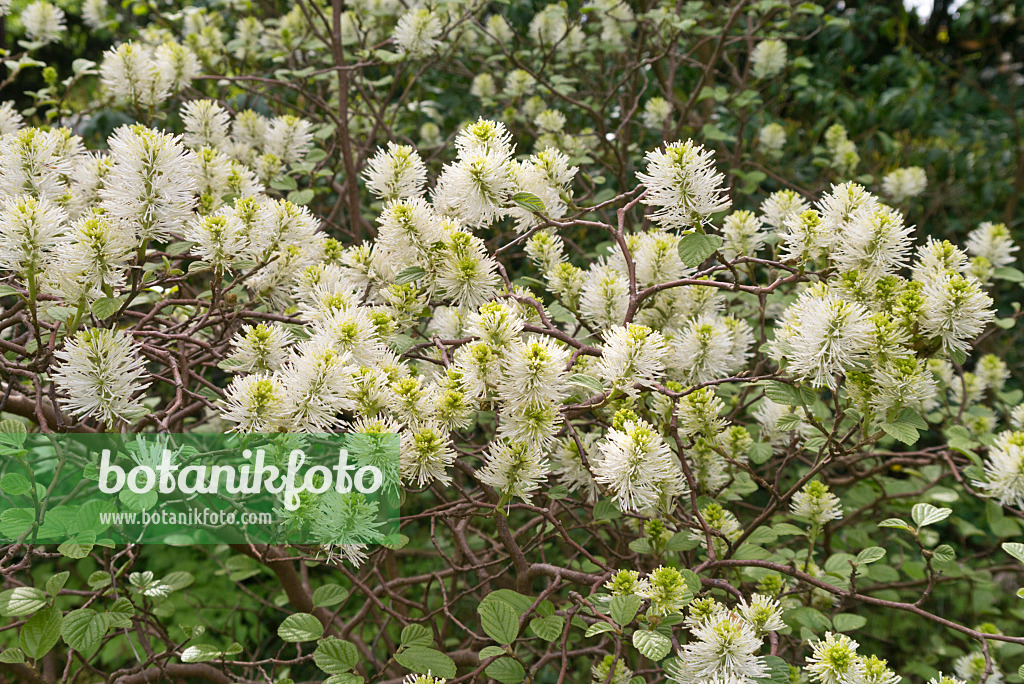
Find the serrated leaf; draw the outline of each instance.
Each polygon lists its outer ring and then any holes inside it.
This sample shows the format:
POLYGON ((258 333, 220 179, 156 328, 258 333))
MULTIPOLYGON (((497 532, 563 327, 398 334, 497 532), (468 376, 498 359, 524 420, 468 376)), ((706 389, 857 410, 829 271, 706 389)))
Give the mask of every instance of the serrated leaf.
POLYGON ((592 376, 578 373, 570 376, 567 380, 569 384, 579 386, 597 393, 603 392, 604 388, 601 380, 592 376))
POLYGON ((878 523, 878 527, 904 529, 908 530, 911 529, 908 523, 898 518, 890 518, 878 523))
POLYGON ((315 607, 329 607, 337 605, 343 602, 348 596, 347 590, 340 586, 332 583, 323 585, 317 588, 313 594, 313 602, 315 607))
POLYGON ((671 642, 669 638, 657 631, 643 630, 638 630, 633 633, 632 640, 633 645, 639 650, 642 655, 653 661, 658 661, 667 656, 671 649, 671 642))
POLYGON ((100 613, 88 608, 82 608, 68 613, 63 619, 61 630, 61 636, 66 644, 73 649, 80 652, 88 658, 97 650, 104 635, 111 625, 108 615, 104 613, 100 613))
POLYGON ((698 267, 722 245, 722 239, 718 236, 699 233, 690 233, 680 238, 678 245, 678 253, 684 264, 690 267, 698 267))
POLYGON ((954 549, 948 544, 942 544, 933 550, 932 553, 933 559, 940 562, 949 562, 954 560, 956 556, 954 549))
POLYGON ((317 618, 307 613, 296 613, 287 617, 278 628, 278 636, 283 640, 290 643, 296 643, 310 641, 320 638, 323 634, 324 630, 323 626, 317 618))
POLYGON ((562 634, 565 623, 564 617, 554 615, 549 617, 535 618, 530 621, 530 630, 537 636, 546 641, 552 642, 559 638, 562 634))
POLYGON ((0 615, 7 617, 19 617, 32 614, 44 607, 47 602, 46 594, 40 589, 33 587, 17 587, 17 588, 0 593, 0 615))
POLYGON ((918 441, 919 437, 918 429, 909 423, 897 421, 898 422, 883 422, 880 426, 885 433, 894 438, 908 445, 913 445, 918 441))
POLYGON ((517 192, 512 197, 512 201, 520 207, 529 211, 542 213, 546 211, 546 207, 543 201, 535 194, 527 192, 517 192))
POLYGON ((688 532, 677 532, 665 543, 665 551, 676 552, 690 550, 699 546, 701 542, 692 538, 688 532))
POLYGON ((943 521, 951 515, 952 510, 948 508, 941 508, 925 503, 918 503, 913 506, 912 511, 912 518, 919 527, 922 527, 943 521))
POLYGON ((636 615, 642 604, 642 599, 635 595, 631 595, 614 596, 610 602, 610 615, 615 622, 622 627, 632 622, 636 615))
POLYGON ((521 664, 512 658, 504 657, 496 660, 485 669, 485 674, 489 677, 494 679, 502 684, 517 684, 525 678, 525 670, 521 664))
POLYGON ((1024 563, 1024 543, 1012 542, 1004 542, 1001 546, 1005 552, 1014 558, 1024 563))
POLYGON ((395 284, 401 285, 408 284, 420 279, 426 274, 426 270, 424 268, 417 266, 411 266, 406 268, 397 275, 395 279, 395 284))
POLYGON ((833 626, 837 631, 842 632, 853 631, 861 628, 867 623, 867 619, 859 615, 848 613, 842 613, 833 617, 832 622, 833 626))
POLYGON ((19 496, 31 492, 31 484, 28 479, 18 473, 9 473, 0 478, 0 490, 12 496, 19 496))
POLYGON ((237 644, 233 644, 227 649, 221 649, 214 645, 204 644, 190 646, 183 650, 180 658, 183 663, 199 663, 222 659, 230 655, 241 651, 241 646, 237 644))
POLYGON ((35 659, 41 658, 55 646, 60 637, 62 621, 61 611, 55 607, 51 606, 36 613, 22 626, 19 635, 19 645, 27 657, 35 659))
POLYGON ((773 453, 773 449, 771 444, 767 442, 754 442, 748 450, 748 455, 750 462, 758 465, 767 462, 771 457, 773 453))
POLYGON ((15 664, 24 663, 26 659, 23 651, 17 647, 12 648, 7 648, 6 650, 0 651, 0 663, 15 664))
POLYGON ((807 388, 800 388, 784 383, 776 381, 766 381, 764 384, 766 397, 776 404, 791 406, 806 406, 812 404, 815 398, 814 392, 807 388))
POLYGON ((114 314, 121 306, 122 302, 119 298, 113 297, 101 297, 92 304, 91 310, 94 316, 100 320, 105 320, 114 314))
POLYGON ((505 645, 513 643, 518 635, 519 628, 518 613, 511 605, 500 600, 493 600, 486 602, 482 602, 478 607, 478 611, 481 621, 481 625, 485 633, 499 644, 505 645))
POLYGON ((593 517, 594 521, 609 520, 614 520, 620 518, 622 514, 620 508, 609 499, 602 499, 595 504, 593 511, 593 517))
POLYGON ((605 621, 599 621, 589 626, 585 633, 585 637, 589 637, 606 632, 616 630, 615 626, 605 621))
POLYGON ((403 628, 400 638, 400 644, 407 647, 416 646, 431 647, 433 643, 433 638, 431 632, 426 626, 418 624, 410 624, 403 628))
POLYGON ((887 554, 884 548, 877 546, 873 546, 863 549, 857 556, 855 562, 859 565, 866 565, 877 561, 883 558, 887 554))
POLYGON ((341 674, 355 669, 360 661, 357 647, 352 642, 332 637, 328 637, 320 641, 314 653, 314 663, 325 673, 334 675, 341 674))
POLYGON ((134 607, 127 597, 119 597, 113 604, 107 613, 113 627, 119 629, 128 629, 132 627, 132 619, 135 613, 134 607))
POLYGON ((653 550, 648 539, 642 537, 631 541, 628 545, 628 548, 635 553, 643 555, 652 553, 653 550))
POLYGON ((429 673, 434 676, 450 679, 455 677, 457 668, 453 660, 445 654, 434 649, 416 646, 401 649, 394 657, 399 664, 415 673, 424 674, 429 673))
POLYGON ((46 584, 46 593, 53 597, 57 596, 66 583, 70 576, 70 572, 65 571, 54 575, 47 579, 46 584))

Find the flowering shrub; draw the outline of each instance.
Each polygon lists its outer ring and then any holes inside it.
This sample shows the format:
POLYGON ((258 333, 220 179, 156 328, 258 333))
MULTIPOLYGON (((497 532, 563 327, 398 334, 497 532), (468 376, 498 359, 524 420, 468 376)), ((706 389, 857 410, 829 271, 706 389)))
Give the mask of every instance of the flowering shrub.
MULTIPOLYGON (((1015 323, 1021 276, 1011 229, 980 214, 962 247, 913 224, 931 172, 915 165, 863 177, 858 147, 841 123, 821 130, 817 181, 789 181, 787 153, 804 154, 797 131, 769 118, 758 90, 716 92, 720 53, 742 49, 744 87, 778 79, 791 65, 784 34, 767 28, 776 2, 750 13, 741 40, 726 40, 745 8, 634 9, 595 1, 580 18, 554 3, 519 22, 468 2, 406 8, 382 2, 358 11, 304 3, 272 20, 240 17, 229 40, 220 14, 188 8, 175 32, 148 26, 37 99, 60 123, 73 114, 53 95, 97 76, 105 105, 133 119, 94 141, 85 130, 29 123, 13 104, 0 108, 0 372, 0 448, 11 463, 23 456, 24 432, 391 433, 401 436, 402 534, 383 545, 343 542, 313 546, 147 547, 76 538, 55 549, 31 543, 41 522, 0 513, 1 595, 0 670, 20 681, 409 682, 475 681, 894 684, 902 679, 964 684, 1019 680, 1024 559, 1024 395, 989 342, 1015 323), (500 77, 484 69, 463 80, 474 107, 515 106, 506 117, 472 117, 451 126, 429 92, 435 70, 455 57, 514 67, 500 77), (745 151, 721 128, 708 100, 762 120, 745 151), (590 51, 580 62, 592 71, 613 58, 613 77, 583 86, 559 60, 590 51), (694 68, 692 96, 681 99, 672 74, 682 62, 694 68), (655 97, 636 87, 614 103, 599 96, 652 78, 661 82, 655 97), (682 35, 716 51, 704 61, 679 50, 682 35), (627 55, 633 44, 651 52, 638 62, 627 55)), ((43 0, 21 11, 29 53, 61 37, 64 12, 43 0)), ((31 483, 6 475, 0 478, 5 496, 32 491, 31 483)), ((90 26, 113 21, 100 3, 86 3, 90 26)), ((290 515, 300 520, 317 502, 304 498, 290 515)))

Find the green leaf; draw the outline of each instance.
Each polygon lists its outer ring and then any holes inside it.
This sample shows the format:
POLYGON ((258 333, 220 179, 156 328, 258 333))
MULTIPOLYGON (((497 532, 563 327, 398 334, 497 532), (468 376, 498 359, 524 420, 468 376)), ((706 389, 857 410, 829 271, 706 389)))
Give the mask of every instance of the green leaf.
POLYGON ((589 637, 606 632, 616 630, 615 626, 605 621, 598 621, 588 627, 585 633, 585 637, 589 637))
POLYGON ((86 530, 72 537, 58 546, 58 552, 68 558, 75 559, 81 559, 87 557, 92 551, 96 541, 96 533, 90 530, 86 530))
POLYGON ((671 642, 669 638, 657 631, 642 630, 638 630, 633 633, 632 640, 633 645, 639 650, 642 655, 653 661, 658 661, 667 656, 671 649, 671 642))
POLYGON ((426 626, 418 624, 410 624, 403 628, 400 638, 400 644, 407 647, 416 646, 431 647, 433 644, 433 638, 431 632, 426 626))
POLYGON ((113 297, 101 297, 92 304, 91 310, 94 316, 100 320, 105 320, 114 314, 121 306, 122 302, 119 298, 113 297))
POLYGON ((565 623, 564 617, 554 615, 549 617, 535 618, 530 622, 530 628, 532 632, 545 641, 552 642, 559 638, 562 634, 565 623))
POLYGON ((518 613, 511 605, 500 600, 495 600, 481 603, 478 607, 482 628, 487 635, 499 644, 505 645, 513 643, 517 636, 519 628, 518 613))
POLYGON ((183 663, 199 663, 222 659, 242 651, 240 644, 234 643, 226 649, 223 650, 214 645, 202 644, 190 646, 183 650, 180 658, 183 663))
POLYGON ((23 651, 17 647, 12 648, 8 648, 4 651, 0 651, 0 663, 17 664, 24 663, 26 659, 23 651))
POLYGON ((767 442, 754 442, 748 450, 749 461, 758 465, 767 462, 771 457, 773 453, 772 445, 767 442))
POLYGON ((310 641, 320 638, 323 634, 324 630, 323 626, 317 618, 307 613, 297 613, 287 617, 278 628, 278 636, 286 642, 295 643, 310 641))
POLYGON ((116 600, 107 613, 113 627, 119 629, 128 629, 132 627, 132 619, 135 613, 134 607, 131 602, 127 597, 121 597, 116 600))
POLYGON ((56 597, 66 584, 71 572, 65 571, 50 577, 46 582, 46 593, 52 596, 56 597))
POLYGON ((601 380, 592 376, 578 373, 569 376, 567 380, 569 384, 575 385, 592 391, 596 394, 605 391, 601 380))
POLYGON ((813 391, 807 388, 800 388, 784 383, 776 381, 766 381, 764 384, 766 397, 776 404, 791 406, 807 406, 814 403, 815 395, 813 391))
POLYGON ((63 639, 68 646, 88 657, 92 656, 98 648, 103 637, 111 625, 109 616, 104 613, 100 613, 88 608, 71 611, 64 617, 60 632, 63 639))
POLYGON ((19 496, 31 492, 31 484, 28 479, 18 473, 9 473, 0 478, 0 489, 12 496, 19 496))
POLYGON ((925 503, 918 503, 913 506, 912 511, 912 517, 914 521, 920 528, 929 525, 945 520, 953 511, 948 508, 941 508, 925 503))
POLYGON ((884 548, 877 546, 874 546, 863 549, 857 556, 855 562, 859 565, 865 565, 876 562, 885 556, 886 552, 884 548))
POLYGON ((953 561, 956 557, 954 549, 948 544, 942 544, 933 550, 932 553, 933 559, 940 562, 948 562, 953 561))
POLYGON ((480 660, 483 661, 496 656, 503 656, 506 652, 503 647, 491 645, 483 648, 479 655, 480 660))
POLYGON ((862 616, 849 613, 841 613, 833 617, 832 622, 833 626, 837 631, 842 632, 853 631, 861 628, 867 623, 867 619, 862 616))
POLYGON ((718 236, 699 233, 689 233, 681 238, 678 245, 678 252, 681 259, 686 266, 697 267, 715 252, 722 244, 722 239, 718 236))
POLYGON ((614 596, 610 602, 610 615, 615 622, 622 627, 632 622, 636 615, 642 604, 642 599, 635 595, 631 595, 614 596))
POLYGON ((18 289, 6 284, 0 284, 0 297, 12 295, 21 293, 18 289))
POLYGON ((300 190, 296 190, 289 193, 287 199, 297 205, 305 205, 314 199, 314 190, 309 188, 300 190))
POLYGON ((642 537, 631 541, 628 545, 628 548, 635 553, 642 554, 642 555, 654 552, 648 539, 642 537))
POLYGON ((897 518, 890 518, 878 523, 878 527, 887 528, 895 528, 909 530, 911 529, 910 525, 901 519, 897 518))
POLYGON ((19 643, 22 650, 28 657, 36 659, 40 658, 50 651, 56 644, 61 635, 62 617, 61 612, 58 608, 51 606, 33 615, 22 627, 19 634, 19 643))
POLYGON ((313 602, 315 607, 328 607, 337 605, 341 603, 348 597, 348 591, 335 583, 322 585, 313 592, 313 602))
POLYGON ((769 670, 769 676, 765 678, 758 678, 754 680, 760 684, 789 684, 790 680, 790 669, 788 663, 783 659, 777 656, 769 655, 764 658, 765 663, 769 670))
POLYGON ((504 657, 496 660, 488 666, 485 670, 487 676, 496 680, 502 684, 517 684, 525 678, 525 670, 519 662, 509 657, 504 657))
POLYGON ((191 573, 182 571, 178 571, 167 574, 160 582, 176 591, 189 587, 194 583, 195 579, 191 573))
POLYGON ((397 275, 394 282, 399 285, 408 284, 420 279, 426 274, 426 270, 424 268, 417 266, 411 266, 406 268, 397 275))
POLYGON ((913 445, 919 440, 919 433, 917 428, 906 422, 898 421, 896 422, 883 422, 880 426, 885 433, 894 438, 908 445, 913 445))
POLYGON ((665 551, 676 552, 690 550, 700 545, 699 541, 690 537, 689 532, 677 532, 665 543, 665 551))
POLYGON ((351 642, 331 637, 320 640, 314 654, 314 661, 318 668, 328 674, 341 674, 355 669, 359 662, 359 655, 356 646, 351 642))
POLYGON ((1019 283, 1024 282, 1024 272, 1012 267, 1005 266, 994 269, 993 274, 993 278, 1019 283))
POLYGON ((395 659, 399 664, 415 673, 424 674, 430 674, 436 677, 450 679, 456 677, 456 666, 454 662, 449 656, 434 649, 417 646, 404 648, 395 655, 395 659))
POLYGON ((620 518, 622 513, 618 506, 609 499, 602 499, 595 504, 593 511, 593 517, 594 521, 609 520, 614 520, 620 518))
POLYGON ((1012 542, 1004 542, 1001 546, 1005 552, 1014 558, 1024 563, 1024 543, 1012 542))
POLYGON ((40 589, 33 587, 17 587, 17 588, 0 593, 0 615, 7 617, 19 617, 32 614, 44 607, 47 603, 46 594, 40 589))
POLYGON ((520 207, 529 211, 542 213, 546 211, 546 207, 543 201, 535 194, 527 192, 517 192, 512 197, 512 201, 520 207))

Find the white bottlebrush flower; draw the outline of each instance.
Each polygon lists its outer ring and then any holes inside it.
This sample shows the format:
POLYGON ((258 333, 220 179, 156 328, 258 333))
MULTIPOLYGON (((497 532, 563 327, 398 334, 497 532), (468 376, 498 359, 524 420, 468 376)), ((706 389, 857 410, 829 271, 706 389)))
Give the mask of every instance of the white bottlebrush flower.
POLYGON ((669 144, 664 151, 654 150, 647 153, 647 173, 638 173, 637 178, 648 189, 642 203, 656 208, 651 215, 652 220, 668 229, 680 229, 702 224, 707 221, 711 214, 727 209, 732 204, 723 186, 724 176, 715 169, 713 152, 705 149, 691 140, 669 144))
POLYGON ((608 486, 623 511, 637 511, 655 507, 663 503, 664 497, 680 494, 685 490, 680 466, 663 438, 652 426, 641 420, 626 419, 620 429, 611 428, 599 448, 601 456, 595 468, 595 478, 597 482, 608 486))
POLYGON ((532 90, 535 84, 535 79, 530 73, 522 69, 515 69, 507 75, 505 83, 505 91, 512 97, 522 97, 529 94, 532 90))
POLYGON ((229 136, 230 115, 218 104, 211 100, 190 100, 181 108, 181 117, 185 128, 184 139, 185 144, 194 149, 205 147, 222 149, 226 146, 229 136))
POLYGON ((188 86, 201 72, 201 66, 197 57, 189 48, 185 47, 174 41, 167 41, 157 47, 154 54, 159 70, 168 83, 172 93, 178 93, 188 86))
POLYGON ((553 339, 544 337, 513 344, 504 360, 504 378, 499 384, 499 393, 504 404, 511 407, 521 407, 541 405, 560 402, 568 393, 566 378, 566 365, 570 357, 569 351, 553 339))
POLYGON ((450 447, 449 433, 438 426, 426 425, 416 429, 406 429, 401 432, 401 479, 420 488, 434 481, 447 485, 452 479, 446 470, 455 462, 455 453, 450 447))
POLYGON ((788 308, 776 341, 777 349, 785 348, 784 355, 788 360, 792 371, 818 387, 836 388, 836 376, 860 367, 870 346, 872 326, 868 311, 860 303, 845 301, 821 286, 805 291, 796 302, 788 308))
POLYGON ((482 483, 490 486, 499 492, 505 501, 516 498, 529 502, 534 491, 538 489, 548 473, 548 463, 539 450, 521 442, 499 440, 490 444, 484 466, 477 471, 477 479, 482 483))
POLYGON ((155 107, 171 96, 171 82, 166 73, 160 68, 153 51, 148 45, 131 41, 127 41, 107 51, 100 66, 100 77, 103 88, 114 97, 142 107, 155 107))
POLYGON ((806 519, 815 527, 821 527, 830 521, 841 519, 842 515, 842 508, 840 500, 834 494, 830 492, 828 486, 817 480, 811 480, 793 496, 791 503, 791 511, 794 515, 806 519))
POLYGON ((994 445, 990 447, 985 463, 985 480, 974 482, 975 486, 981 489, 1004 505, 1013 506, 1024 511, 1024 431, 1004 431, 998 436, 994 445))
POLYGON ((923 168, 916 167, 899 168, 885 175, 882 182, 882 191, 895 202, 899 203, 909 198, 918 196, 923 193, 927 185, 927 176, 923 168))
POLYGON ((992 671, 986 679, 984 675, 987 668, 985 655, 980 651, 974 651, 958 658, 953 665, 956 675, 970 684, 1001 684, 1003 680, 1003 673, 994 662, 992 671))
POLYGON ((549 48, 564 41, 568 30, 568 24, 565 7, 553 2, 545 7, 534 16, 529 25, 529 37, 538 45, 549 48))
POLYGON ((1005 383, 1010 377, 1010 372, 1006 363, 999 357, 994 354, 986 354, 980 358, 975 371, 979 381, 985 388, 999 393, 1003 390, 1005 383))
POLYGON ((965 246, 967 251, 970 255, 987 259, 994 268, 998 268, 1012 265, 1016 258, 1014 254, 1019 248, 1013 241, 1011 234, 1004 223, 983 222, 973 231, 968 236, 965 246))
POLYGON ((5 199, 0 207, 0 269, 12 271, 27 279, 33 278, 41 271, 48 256, 61 241, 68 215, 61 207, 47 200, 23 195, 5 199))
POLYGON ((722 232, 724 240, 722 251, 726 258, 731 260, 739 256, 755 256, 764 244, 767 234, 762 230, 763 220, 751 211, 739 210, 731 213, 724 219, 722 232))
POLYGON ((637 595, 649 601, 651 606, 649 613, 658 616, 664 616, 681 613, 686 604, 693 598, 692 594, 682 574, 674 567, 660 566, 639 582, 636 591, 637 595))
POLYGON ((925 281, 923 285, 924 315, 921 324, 922 333, 930 337, 939 338, 947 351, 956 350, 966 352, 972 341, 994 317, 993 300, 982 290, 978 281, 959 274, 946 273, 925 281))
POLYGON ((911 227, 905 226, 902 214, 895 210, 880 205, 874 211, 855 220, 848 228, 837 236, 837 248, 834 259, 841 271, 859 270, 870 280, 876 280, 892 273, 906 265, 911 245, 911 227))
POLYGON ((15 132, 23 127, 23 118, 21 114, 15 107, 13 101, 5 101, 0 104, 0 136, 15 132))
POLYGON ((183 147, 178 137, 169 135, 139 125, 119 127, 108 140, 113 164, 100 193, 102 207, 111 217, 126 222, 141 238, 164 239, 179 227, 190 214, 195 198, 196 183, 189 170, 192 154, 183 147))
POLYGON ((794 190, 781 190, 771 194, 761 204, 759 210, 763 217, 763 222, 769 226, 781 229, 790 221, 810 208, 809 204, 794 190))
POLYGON ((777 152, 782 150, 786 143, 787 137, 786 130, 782 125, 772 122, 762 127, 758 134, 758 142, 759 146, 763 151, 772 152, 777 152))
POLYGON ((602 349, 602 356, 593 370, 595 375, 610 384, 631 394, 635 392, 634 383, 648 384, 658 381, 665 370, 665 362, 670 353, 663 334, 643 325, 630 324, 625 327, 617 325, 610 328, 605 334, 605 343, 602 349))
POLYGON ((594 479, 593 474, 584 462, 585 457, 592 468, 596 467, 596 459, 600 458, 597 447, 598 435, 592 431, 577 435, 583 448, 582 457, 575 439, 571 436, 561 439, 553 451, 552 459, 556 467, 554 472, 560 482, 571 492, 579 490, 584 494, 589 502, 593 503, 597 501, 601 490, 594 479))
POLYGON ((426 258, 433 245, 442 241, 444 236, 439 220, 428 203, 421 198, 388 202, 379 218, 378 244, 402 264, 410 265, 426 258))
POLYGON ((668 122, 673 113, 672 105, 665 99, 661 97, 654 97, 647 101, 641 114, 641 121, 645 127, 657 130, 661 130, 668 122))
POLYGON ((56 271, 66 279, 77 279, 84 287, 94 291, 113 292, 124 286, 130 261, 138 243, 133 234, 118 222, 111 221, 101 214, 92 214, 81 218, 71 224, 66 241, 61 244, 50 266, 52 278, 56 271))
POLYGON ((8 197, 26 194, 59 203, 66 201, 68 189, 68 178, 84 151, 80 139, 67 129, 52 129, 47 131, 34 127, 19 129, 11 134, 0 137, 0 196, 8 197))
POLYGON ((246 162, 251 161, 257 152, 262 150, 265 146, 269 122, 267 118, 252 110, 244 110, 236 114, 231 125, 232 154, 236 158, 246 162))
POLYGON ((138 346, 123 331, 92 328, 81 332, 65 341, 65 348, 54 353, 60 364, 52 376, 55 386, 62 395, 59 400, 63 409, 72 415, 80 418, 95 417, 111 428, 120 422, 132 423, 147 412, 146 408, 133 396, 147 387, 145 365, 137 350, 138 346))
POLYGON ((433 193, 434 203, 445 214, 456 217, 472 227, 485 227, 502 216, 515 188, 512 179, 508 154, 504 149, 483 147, 460 153, 460 160, 446 166, 438 180, 433 193))
POLYGON ((375 197, 384 201, 415 198, 423 196, 428 170, 419 155, 412 146, 400 145, 389 142, 386 150, 382 148, 368 161, 364 176, 367 188, 375 197))
POLYGON ((287 115, 276 117, 270 121, 266 136, 265 152, 274 156, 286 164, 291 164, 301 161, 312 147, 312 134, 310 122, 294 116, 287 115))
POLYGON ((108 4, 107 0, 84 0, 82 7, 82 15, 83 21, 90 29, 97 30, 104 28, 109 23, 108 14, 108 4))
POLYGON ((929 680, 928 684, 969 684, 961 679, 952 675, 947 675, 939 672, 938 676, 929 680))
POLYGON ((46 44, 57 41, 66 29, 64 11, 59 7, 46 0, 37 0, 21 11, 20 19, 25 29, 27 38, 31 41, 46 44))
POLYGON ((729 376, 732 366, 733 335, 717 316, 700 315, 689 322, 672 342, 672 366, 675 374, 689 384, 697 384, 722 379, 729 376))
POLYGON ((845 635, 826 632, 825 639, 812 642, 813 654, 807 658, 805 669, 811 679, 821 684, 858 684, 863 681, 865 667, 862 659, 857 653, 858 643, 845 635))
POLYGON ((407 12, 399 19, 394 32, 394 41, 400 53, 414 59, 421 58, 428 55, 440 45, 439 37, 442 32, 442 25, 436 14, 428 9, 424 8, 417 8, 407 12))
POLYGON ((591 667, 591 684, 628 684, 633 677, 633 672, 627 665, 624 658, 610 654, 605 656, 591 667))
POLYGON ((461 231, 453 231, 444 239, 446 250, 437 268, 436 284, 438 291, 441 295, 452 299, 454 304, 464 309, 476 308, 493 299, 500 283, 497 262, 489 255, 485 245, 481 239, 461 231))
POLYGON ((968 258, 966 253, 947 240, 939 241, 929 236, 924 244, 917 247, 916 262, 912 265, 913 279, 922 284, 945 276, 951 273, 966 273, 968 269, 968 258))
POLYGON ((466 329, 468 333, 477 337, 483 342, 493 349, 504 353, 518 337, 525 322, 515 309, 506 302, 492 301, 480 307, 479 311, 472 314, 469 319, 466 329))
POLYGON ((234 371, 247 373, 266 371, 272 372, 281 368, 287 360, 289 348, 293 340, 291 333, 281 325, 272 323, 260 323, 253 326, 247 325, 232 338, 233 350, 228 359, 234 371))
POLYGON ((221 410, 223 419, 235 424, 234 430, 240 432, 272 432, 283 424, 287 407, 285 392, 278 376, 267 373, 255 373, 250 375, 236 376, 227 389, 221 410))
POLYGON ((680 653, 679 665, 671 677, 677 682, 706 681, 731 682, 750 682, 767 676, 768 670, 763 658, 758 655, 762 642, 751 625, 733 612, 723 611, 714 614, 700 624, 692 627, 691 632, 694 638, 685 645, 680 653))
POLYGON ((739 607, 740 615, 754 630, 758 635, 768 632, 783 630, 786 626, 782 618, 782 609, 779 601, 774 599, 770 596, 755 593, 750 598, 750 602, 743 601, 739 607))
POLYGON ((898 684, 903 678, 888 668, 887 661, 876 656, 872 655, 862 658, 862 662, 864 666, 863 684, 898 684))
POLYGON ((682 278, 687 270, 679 255, 679 239, 677 235, 661 231, 651 231, 637 236, 639 244, 633 252, 636 280, 640 288, 673 281, 682 278))
POLYGON ((875 391, 871 401, 873 409, 882 417, 895 410, 906 408, 917 410, 924 408, 936 395, 937 387, 931 372, 914 356, 901 356, 873 366, 871 376, 875 391))
POLYGON ((622 324, 628 304, 629 294, 629 280, 624 274, 608 264, 596 263, 588 271, 582 288, 580 300, 580 312, 583 317, 604 328, 622 324))
POLYGON ((303 344, 289 362, 280 369, 279 376, 284 387, 287 426, 293 431, 322 433, 329 432, 337 426, 339 412, 354 408, 354 404, 349 398, 353 387, 349 355, 338 351, 322 341, 311 341, 303 344))
POLYGON ((760 79, 770 78, 782 72, 786 65, 787 59, 787 47, 784 42, 774 39, 768 39, 760 42, 753 50, 750 55, 751 71, 755 78, 760 79))
POLYGON ((470 94, 475 97, 483 100, 487 100, 494 97, 497 91, 495 80, 492 74, 485 72, 481 72, 473 78, 470 90, 470 94))

